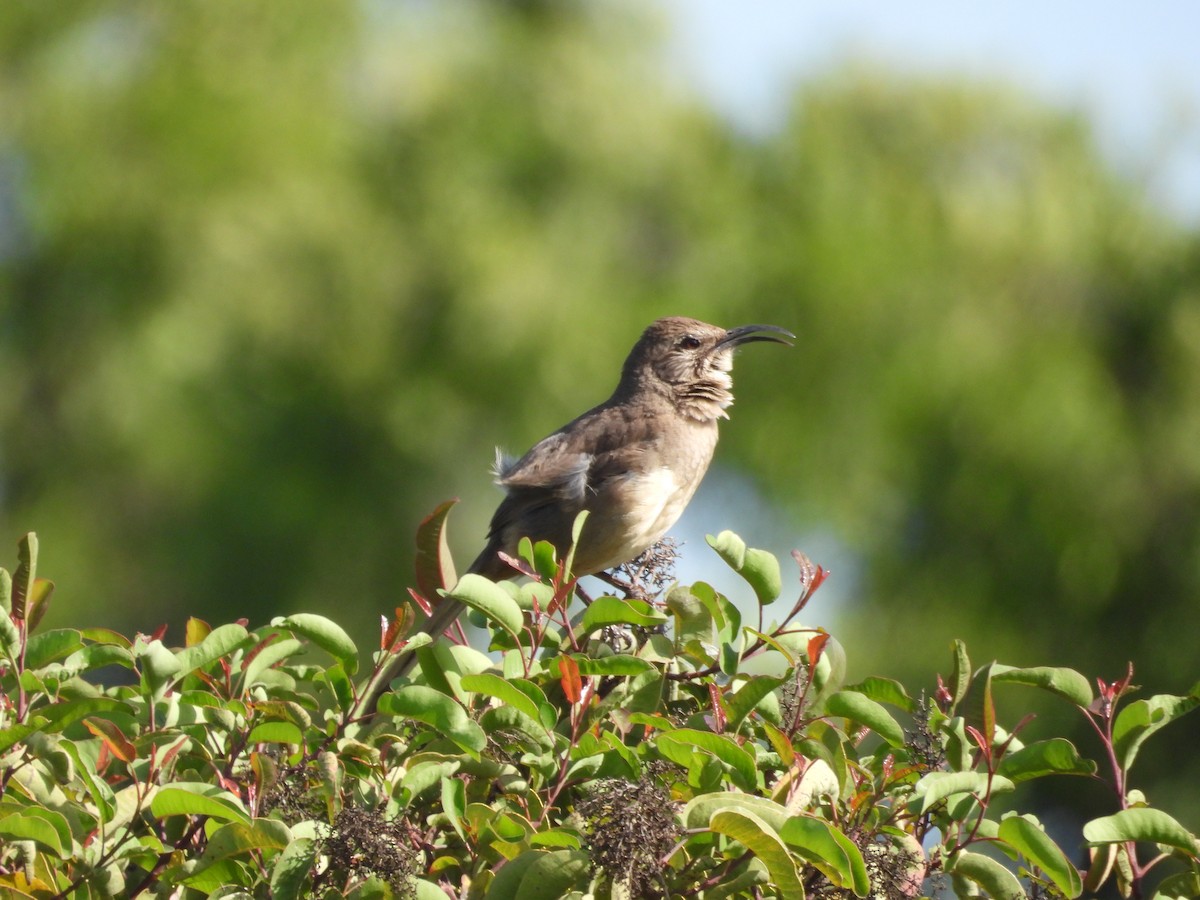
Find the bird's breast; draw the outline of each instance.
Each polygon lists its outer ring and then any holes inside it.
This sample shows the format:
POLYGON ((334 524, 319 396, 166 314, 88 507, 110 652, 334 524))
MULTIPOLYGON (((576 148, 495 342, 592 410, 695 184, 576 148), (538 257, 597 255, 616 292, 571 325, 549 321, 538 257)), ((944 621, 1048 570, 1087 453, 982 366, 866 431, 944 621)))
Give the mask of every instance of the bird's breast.
POLYGON ((715 446, 715 425, 710 434, 700 431, 680 446, 664 448, 658 465, 631 470, 606 481, 590 504, 590 518, 584 529, 576 557, 576 570, 581 573, 601 571, 631 560, 660 540, 679 518, 705 474, 715 446))

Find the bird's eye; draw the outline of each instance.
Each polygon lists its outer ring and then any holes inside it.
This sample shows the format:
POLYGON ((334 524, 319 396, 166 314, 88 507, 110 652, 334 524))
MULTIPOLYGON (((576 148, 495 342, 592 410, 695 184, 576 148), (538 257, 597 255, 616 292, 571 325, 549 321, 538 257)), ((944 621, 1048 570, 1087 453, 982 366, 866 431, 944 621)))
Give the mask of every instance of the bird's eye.
POLYGON ((688 334, 679 340, 678 345, 681 349, 690 350, 698 348, 701 344, 701 340, 688 334))

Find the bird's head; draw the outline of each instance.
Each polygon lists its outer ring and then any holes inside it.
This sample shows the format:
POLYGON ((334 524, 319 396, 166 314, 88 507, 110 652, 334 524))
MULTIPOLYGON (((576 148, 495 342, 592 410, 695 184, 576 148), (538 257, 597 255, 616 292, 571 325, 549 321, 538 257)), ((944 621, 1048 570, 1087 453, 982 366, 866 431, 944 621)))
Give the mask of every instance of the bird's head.
POLYGON ((622 386, 630 390, 665 390, 675 401, 680 411, 695 419, 710 420, 726 416, 723 410, 733 402, 731 372, 734 350, 741 345, 757 341, 768 341, 789 345, 794 335, 782 328, 771 325, 746 325, 728 330, 683 316, 658 319, 646 329, 626 360, 622 376, 622 386))

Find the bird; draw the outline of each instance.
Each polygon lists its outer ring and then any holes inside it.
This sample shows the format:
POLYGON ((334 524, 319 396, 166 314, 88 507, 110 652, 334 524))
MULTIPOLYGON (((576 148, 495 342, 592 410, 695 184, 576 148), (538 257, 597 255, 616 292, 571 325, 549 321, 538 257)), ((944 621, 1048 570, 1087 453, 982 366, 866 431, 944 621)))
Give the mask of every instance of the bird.
MULTIPOLYGON (((498 451, 494 476, 506 494, 491 519, 485 546, 466 571, 494 580, 508 579, 520 574, 501 556, 516 557, 519 540, 548 541, 563 553, 570 545, 573 524, 581 511, 589 512, 574 552, 573 576, 601 573, 632 560, 661 540, 682 514, 711 464, 718 437, 718 424, 733 402, 731 371, 735 349, 755 341, 790 344, 796 336, 780 326, 755 324, 726 329, 684 316, 657 319, 646 328, 626 358, 616 388, 609 398, 544 438, 517 460, 498 451)), ((458 618, 465 606, 445 596, 419 630, 436 638, 458 618)))

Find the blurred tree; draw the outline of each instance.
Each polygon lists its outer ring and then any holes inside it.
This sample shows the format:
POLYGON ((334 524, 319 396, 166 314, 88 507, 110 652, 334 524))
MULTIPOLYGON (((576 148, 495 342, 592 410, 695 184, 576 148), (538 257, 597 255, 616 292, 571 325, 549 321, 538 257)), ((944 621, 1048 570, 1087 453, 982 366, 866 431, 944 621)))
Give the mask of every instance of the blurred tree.
POLYGON ((58 561, 60 615, 73 603, 100 604, 125 626, 145 628, 193 614, 219 619, 298 607, 385 609, 404 598, 414 525, 434 503, 458 491, 485 496, 461 540, 473 546, 495 496, 486 472, 496 438, 529 441, 612 388, 620 355, 649 318, 680 306, 659 298, 668 249, 654 244, 670 222, 720 218, 707 192, 722 195, 712 161, 724 143, 715 125, 649 88, 657 63, 631 28, 568 6, 453 4, 436 11, 416 5, 309 3, 303 15, 266 3, 239 10, 187 3, 59 6, 51 16, 21 4, 0 13, 6 116, 2 138, 20 239, 3 263, 5 530, 13 534, 34 521, 58 561))
POLYGON ((1132 657, 1146 683, 1181 692, 1196 678, 1193 641, 1179 630, 1200 595, 1200 260, 1195 233, 1163 219, 1101 159, 1086 121, 987 85, 956 87, 850 67, 803 87, 781 132, 758 142, 739 136, 669 84, 648 17, 616 4, 395 2, 218 5, 180 2, 4 4, 0 17, 0 535, 38 529, 59 584, 54 620, 147 629, 194 614, 216 621, 307 608, 369 622, 403 598, 415 522, 445 496, 469 496, 455 527, 456 545, 473 554, 495 497, 485 469, 494 441, 518 450, 611 390, 618 360, 650 318, 676 312, 726 323, 776 320, 801 334, 802 353, 738 373, 741 394, 756 397, 726 436, 721 459, 745 467, 806 527, 828 528, 862 560, 862 598, 843 637, 875 671, 913 677, 961 636, 980 654, 1019 664, 1062 664, 1115 676, 1132 657))

